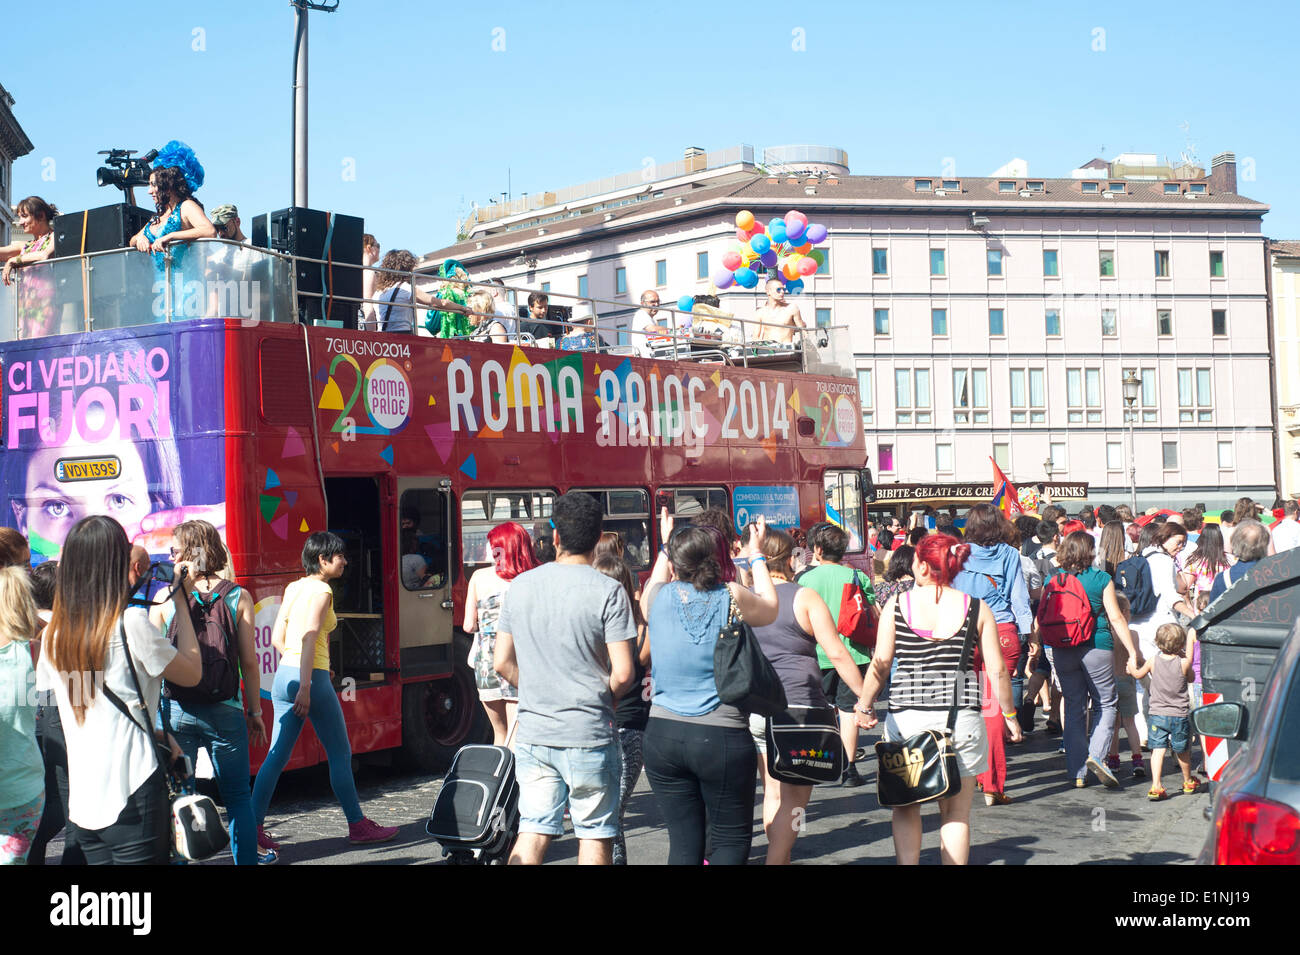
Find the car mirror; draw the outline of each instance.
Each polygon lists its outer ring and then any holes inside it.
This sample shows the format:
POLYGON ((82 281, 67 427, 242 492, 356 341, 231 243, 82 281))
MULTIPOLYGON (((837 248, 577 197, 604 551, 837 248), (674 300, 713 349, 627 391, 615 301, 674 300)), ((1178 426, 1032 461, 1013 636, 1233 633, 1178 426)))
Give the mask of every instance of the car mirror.
POLYGON ((1244 740, 1247 736, 1247 712, 1244 706, 1238 703, 1216 703, 1195 709, 1192 714, 1192 720, 1197 732, 1203 735, 1223 739, 1244 740))

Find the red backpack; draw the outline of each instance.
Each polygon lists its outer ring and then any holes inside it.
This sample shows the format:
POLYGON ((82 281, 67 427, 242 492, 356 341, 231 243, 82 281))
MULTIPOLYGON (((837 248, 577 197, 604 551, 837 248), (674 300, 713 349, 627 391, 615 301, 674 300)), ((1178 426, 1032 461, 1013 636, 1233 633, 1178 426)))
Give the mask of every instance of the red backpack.
POLYGON ((855 571, 852 579, 843 585, 840 608, 837 618, 837 630, 841 636, 846 637, 859 653, 869 654, 876 645, 879 616, 877 608, 868 602, 864 592, 858 583, 858 572, 855 571))
POLYGON ((1051 578, 1044 587, 1037 614, 1037 618, 1043 642, 1054 649, 1059 649, 1078 646, 1092 639, 1096 627, 1090 600, 1082 584, 1075 575, 1062 572, 1051 578))

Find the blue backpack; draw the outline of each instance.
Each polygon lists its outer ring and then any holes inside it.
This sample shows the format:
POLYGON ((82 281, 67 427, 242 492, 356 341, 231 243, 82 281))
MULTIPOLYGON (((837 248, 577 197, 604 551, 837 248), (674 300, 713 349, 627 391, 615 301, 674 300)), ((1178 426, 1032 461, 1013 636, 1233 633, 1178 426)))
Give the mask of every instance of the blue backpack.
POLYGON ((1120 563, 1115 570, 1115 583, 1117 591, 1129 599, 1131 614, 1134 618, 1144 617, 1154 612, 1158 602, 1153 586, 1151 572, 1146 558, 1140 555, 1135 555, 1120 563))

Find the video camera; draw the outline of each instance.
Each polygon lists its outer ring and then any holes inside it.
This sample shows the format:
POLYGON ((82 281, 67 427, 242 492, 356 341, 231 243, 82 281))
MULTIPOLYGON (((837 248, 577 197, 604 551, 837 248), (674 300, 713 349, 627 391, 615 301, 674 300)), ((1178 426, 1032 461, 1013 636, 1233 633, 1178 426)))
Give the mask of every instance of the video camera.
POLYGON ((126 192, 137 186, 147 185, 152 171, 150 163, 158 156, 158 149, 153 149, 141 157, 133 158, 134 149, 120 149, 114 148, 98 153, 108 157, 105 161, 106 165, 99 168, 96 173, 97 185, 101 187, 112 185, 126 192))

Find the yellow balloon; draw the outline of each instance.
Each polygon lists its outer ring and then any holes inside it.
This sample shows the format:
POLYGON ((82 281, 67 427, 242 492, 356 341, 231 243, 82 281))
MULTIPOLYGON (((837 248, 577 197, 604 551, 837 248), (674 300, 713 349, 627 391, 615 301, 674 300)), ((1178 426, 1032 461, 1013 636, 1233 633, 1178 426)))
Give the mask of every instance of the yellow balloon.
POLYGON ((748 231, 754 226, 755 220, 753 213, 747 210, 744 210, 736 214, 735 221, 737 228, 748 231))

